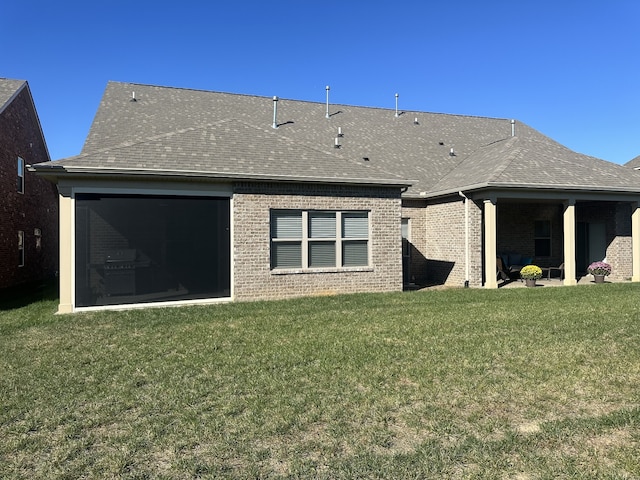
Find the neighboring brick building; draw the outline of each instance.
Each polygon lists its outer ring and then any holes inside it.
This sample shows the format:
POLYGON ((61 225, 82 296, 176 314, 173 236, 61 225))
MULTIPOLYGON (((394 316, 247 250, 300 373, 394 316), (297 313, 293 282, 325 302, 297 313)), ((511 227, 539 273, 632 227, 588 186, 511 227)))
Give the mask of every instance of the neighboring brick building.
POLYGON ((29 171, 28 165, 50 161, 45 141, 29 87, 26 81, 0 79, 0 288, 35 282, 54 277, 57 270, 58 254, 58 197, 55 185, 29 171))
POLYGON ((115 306, 265 299, 371 291, 381 292, 428 284, 497 288, 497 255, 527 257, 543 268, 565 263, 565 285, 576 284, 589 261, 606 258, 615 266, 611 279, 640 279, 640 174, 624 167, 573 152, 530 127, 510 120, 359 107, 144 85, 109 82, 80 156, 33 166, 38 173, 58 184, 60 195, 60 312, 115 306))

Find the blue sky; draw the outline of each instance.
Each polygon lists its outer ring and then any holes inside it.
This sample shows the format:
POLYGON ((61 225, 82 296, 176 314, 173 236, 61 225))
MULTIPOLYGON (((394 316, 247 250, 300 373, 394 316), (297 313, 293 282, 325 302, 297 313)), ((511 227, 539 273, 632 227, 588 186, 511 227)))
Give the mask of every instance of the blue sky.
POLYGON ((518 119, 576 151, 622 164, 640 154, 640 8, 638 0, 413 0, 409 1, 351 0, 207 1, 183 0, 179 2, 111 0, 107 2, 0 0, 0 24, 4 39, 0 64, 0 76, 29 81, 52 159, 79 154, 108 80, 270 96, 324 102, 326 84, 331 86, 331 103, 394 108, 398 92, 400 109, 518 119))

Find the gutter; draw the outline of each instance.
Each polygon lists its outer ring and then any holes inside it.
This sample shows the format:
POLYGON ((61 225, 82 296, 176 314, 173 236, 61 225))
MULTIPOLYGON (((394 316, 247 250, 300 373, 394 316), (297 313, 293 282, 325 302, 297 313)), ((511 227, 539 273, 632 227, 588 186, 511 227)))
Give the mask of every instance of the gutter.
POLYGON ((185 178, 213 179, 243 181, 283 182, 302 183, 313 183, 392 187, 406 189, 411 186, 411 182, 394 179, 376 179, 340 177, 314 177, 278 175, 252 174, 188 170, 167 170, 146 168, 78 167, 65 167, 61 165, 46 165, 35 164, 27 166, 28 171, 34 172, 44 177, 72 177, 76 176, 91 177, 103 177, 107 176, 130 177, 185 178))
MULTIPOLYGON (((591 193, 595 192, 606 193, 620 193, 633 194, 640 193, 640 187, 605 186, 583 185, 563 185, 541 184, 519 184, 517 185, 505 183, 482 183, 465 186, 465 191, 494 189, 516 191, 523 191, 525 190, 551 192, 566 191, 575 192, 587 192, 591 193)), ((412 195, 411 198, 427 199, 431 199, 459 194, 460 190, 458 187, 445 190, 430 192, 423 191, 416 195, 412 195)))

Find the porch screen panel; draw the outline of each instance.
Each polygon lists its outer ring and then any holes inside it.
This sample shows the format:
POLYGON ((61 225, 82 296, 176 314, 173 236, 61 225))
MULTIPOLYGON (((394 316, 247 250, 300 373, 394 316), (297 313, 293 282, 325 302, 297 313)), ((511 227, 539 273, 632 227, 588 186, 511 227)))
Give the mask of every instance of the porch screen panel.
POLYGON ((75 253, 76 306, 92 306, 143 303, 225 297, 230 296, 230 203, 228 198, 175 196, 109 195, 78 194, 76 198, 75 253))

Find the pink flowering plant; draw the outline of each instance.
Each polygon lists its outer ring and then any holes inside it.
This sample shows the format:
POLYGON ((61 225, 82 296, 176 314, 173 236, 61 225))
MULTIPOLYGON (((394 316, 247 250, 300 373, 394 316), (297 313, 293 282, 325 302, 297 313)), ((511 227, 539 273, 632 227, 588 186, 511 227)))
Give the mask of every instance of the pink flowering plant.
POLYGON ((601 261, 597 261, 590 264, 587 269, 589 274, 596 275, 602 275, 606 276, 610 275, 612 270, 611 266, 607 263, 601 261))

